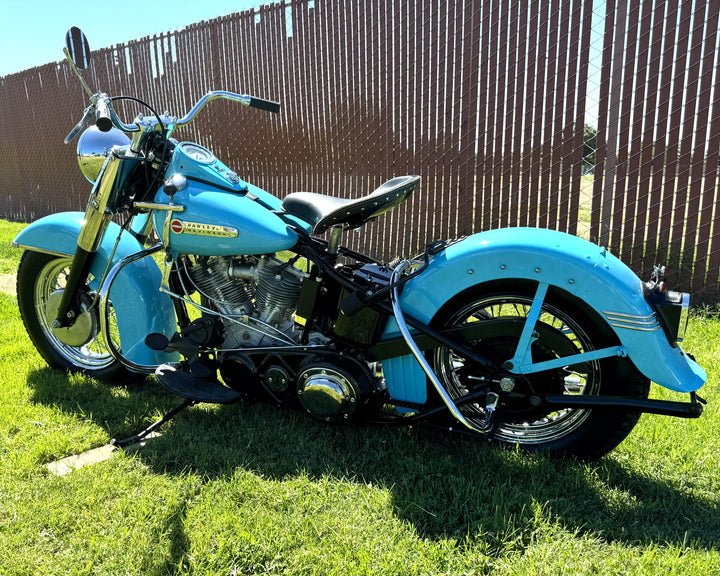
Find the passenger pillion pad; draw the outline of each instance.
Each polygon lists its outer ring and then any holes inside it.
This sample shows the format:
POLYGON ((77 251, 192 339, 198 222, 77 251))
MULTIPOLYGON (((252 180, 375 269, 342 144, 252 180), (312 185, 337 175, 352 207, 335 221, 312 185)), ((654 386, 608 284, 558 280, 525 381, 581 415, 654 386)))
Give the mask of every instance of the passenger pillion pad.
POLYGON ((292 193, 285 197, 282 203, 283 212, 299 218, 312 225, 314 234, 321 234, 335 225, 343 225, 347 228, 358 228, 363 224, 392 209, 396 206, 405 201, 420 181, 420 176, 400 176, 387 181, 370 194, 356 199, 344 199, 321 194, 306 192, 300 192, 292 193))

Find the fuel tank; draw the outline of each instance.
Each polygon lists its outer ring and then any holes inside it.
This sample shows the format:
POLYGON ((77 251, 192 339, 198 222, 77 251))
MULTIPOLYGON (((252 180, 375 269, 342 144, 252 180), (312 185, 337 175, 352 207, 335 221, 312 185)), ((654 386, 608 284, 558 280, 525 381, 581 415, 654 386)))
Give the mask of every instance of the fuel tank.
MULTIPOLYGON (((177 145, 165 178, 176 177, 176 182, 183 183, 173 195, 173 203, 183 209, 172 213, 162 210, 154 210, 154 225, 158 236, 162 238, 166 223, 169 217, 168 245, 173 254, 184 253, 208 256, 221 255, 264 254, 290 249, 296 244, 298 236, 282 219, 271 211, 281 209, 281 201, 267 192, 244 182, 208 150, 197 144, 184 142, 177 145)), ((155 195, 155 203, 166 204, 171 200, 163 186, 155 195)))

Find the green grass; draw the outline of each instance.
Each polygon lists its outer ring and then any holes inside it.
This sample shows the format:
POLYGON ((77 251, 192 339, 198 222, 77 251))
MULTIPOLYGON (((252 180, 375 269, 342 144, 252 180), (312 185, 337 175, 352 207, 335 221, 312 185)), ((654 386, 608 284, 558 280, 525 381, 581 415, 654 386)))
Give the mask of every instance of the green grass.
POLYGON ((15 274, 19 260, 20 251, 11 245, 14 238, 27 224, 21 223, 9 222, 4 220, 0 220, 0 274, 15 274))
MULTIPOLYGON (((637 574, 720 574, 720 426, 717 385, 720 368, 720 320, 711 314, 694 314, 685 346, 711 374, 702 393, 710 402, 702 419, 689 421, 645 415, 625 443, 604 459, 591 464, 553 460, 490 447, 475 441, 419 430, 323 425, 300 414, 261 406, 196 406, 182 413, 144 447, 57 478, 43 465, 129 434, 179 402, 150 378, 139 384, 114 386, 48 369, 26 338, 13 298, 0 293, 0 355, 0 575, 166 574, 402 574, 637 574)), ((14 271, 20 254, 0 249, 1 266, 14 271)), ((13 236, 12 225, 0 222, 0 243, 13 236)), ((676 397, 654 387, 654 396, 676 397)))

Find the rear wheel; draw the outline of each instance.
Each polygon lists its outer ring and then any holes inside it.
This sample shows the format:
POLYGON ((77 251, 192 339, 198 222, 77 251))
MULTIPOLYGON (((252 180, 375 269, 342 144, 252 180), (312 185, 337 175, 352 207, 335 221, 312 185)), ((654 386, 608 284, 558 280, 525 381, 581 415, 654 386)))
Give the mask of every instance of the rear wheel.
MULTIPOLYGON (((130 374, 109 352, 99 328, 98 311, 87 286, 82 298, 81 312, 71 328, 56 330, 52 326, 73 259, 68 256, 58 256, 29 251, 23 255, 18 269, 17 286, 17 296, 20 313, 29 336, 38 351, 51 367, 65 369, 105 379, 114 379, 130 374)), ((111 332, 117 334, 114 315, 109 305, 109 324, 111 332)), ((114 343, 119 350, 120 343, 118 337, 114 343)))
MULTIPOLYGON (((628 358, 613 357, 527 375, 508 374, 509 379, 490 379, 480 367, 446 347, 439 347, 431 353, 434 370, 452 398, 456 399, 483 386, 501 396, 500 423, 495 432, 494 440, 532 451, 547 451, 584 458, 597 458, 613 449, 628 435, 638 420, 641 413, 624 409, 551 409, 536 400, 544 395, 616 395, 644 399, 649 395, 649 381, 640 374, 628 358)), ((475 349, 501 366, 513 356, 534 296, 534 285, 497 286, 491 290, 471 289, 454 298, 439 311, 433 323, 435 327, 450 328, 486 320, 488 327, 481 340, 474 344, 475 349)), ((534 363, 603 348, 617 343, 614 333, 595 312, 569 294, 551 290, 545 300, 535 331, 531 350, 534 363)), ((485 408, 476 404, 460 408, 466 418, 478 425, 486 423, 485 408)))

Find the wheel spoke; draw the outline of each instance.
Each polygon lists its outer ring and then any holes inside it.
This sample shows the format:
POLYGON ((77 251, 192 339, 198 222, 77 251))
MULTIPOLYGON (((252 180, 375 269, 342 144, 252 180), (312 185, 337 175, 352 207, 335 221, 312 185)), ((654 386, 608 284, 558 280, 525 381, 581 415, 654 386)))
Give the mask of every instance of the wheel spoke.
MULTIPOLYGON (((600 366, 598 362, 587 363, 587 371, 555 370, 517 378, 513 394, 520 399, 511 400, 505 408, 505 421, 496 432, 496 437, 503 441, 528 445, 550 442, 570 434, 582 424, 591 412, 585 409, 563 409, 547 413, 532 407, 528 399, 531 395, 547 393, 592 394, 598 392, 600 381, 600 366)), ((450 317, 446 324, 447 328, 463 325, 478 319, 508 320, 507 327, 503 328, 503 323, 495 323, 496 334, 480 341, 479 348, 483 353, 489 355, 500 365, 513 356, 518 341, 517 322, 529 315, 533 297, 524 295, 499 295, 476 300, 463 307, 450 317)), ((533 358, 537 361, 549 360, 594 349, 590 338, 565 312, 544 303, 538 322, 536 331, 537 339, 532 346, 533 358)), ((435 352, 435 366, 451 397, 458 398, 470 392, 477 383, 470 378, 467 363, 446 348, 438 348, 435 352)), ((462 408, 467 417, 480 423, 485 418, 484 409, 475 405, 462 408)))
MULTIPOLYGON (((48 341, 63 358, 80 368, 96 370, 112 365, 116 361, 109 353, 100 334, 96 334, 90 341, 81 346, 71 346, 61 341, 52 329, 52 323, 55 319, 49 317, 47 311, 48 300, 52 294, 65 288, 69 271, 70 259, 58 259, 49 261, 38 275, 35 287, 35 310, 40 327, 48 341)), ((91 314, 96 313, 89 310, 91 314)))

